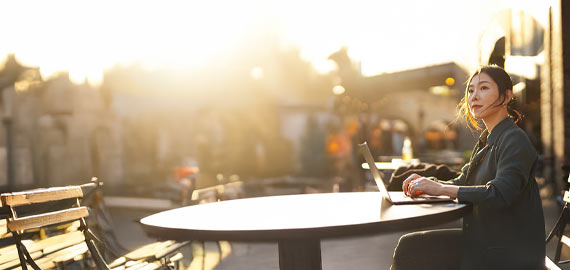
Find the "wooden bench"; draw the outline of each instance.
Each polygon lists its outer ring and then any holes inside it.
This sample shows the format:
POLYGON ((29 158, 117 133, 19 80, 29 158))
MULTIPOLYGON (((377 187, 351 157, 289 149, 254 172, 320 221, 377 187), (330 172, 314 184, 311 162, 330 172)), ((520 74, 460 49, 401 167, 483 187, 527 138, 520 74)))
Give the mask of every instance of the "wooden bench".
POLYGON ((0 195, 1 208, 9 209, 10 216, 6 221, 7 232, 12 234, 15 244, 0 248, 0 269, 26 269, 30 267, 37 270, 42 269, 64 269, 66 265, 76 262, 87 267, 106 270, 113 269, 127 269, 135 267, 143 269, 169 269, 178 267, 178 261, 183 257, 178 249, 187 243, 169 241, 159 242, 144 246, 115 259, 111 263, 107 263, 104 245, 93 233, 85 220, 89 215, 88 208, 81 205, 81 200, 84 196, 83 188, 97 188, 98 183, 94 182, 83 186, 75 186, 57 187, 10 193, 5 193, 0 195), (35 237, 26 238, 27 232, 36 230, 35 237))

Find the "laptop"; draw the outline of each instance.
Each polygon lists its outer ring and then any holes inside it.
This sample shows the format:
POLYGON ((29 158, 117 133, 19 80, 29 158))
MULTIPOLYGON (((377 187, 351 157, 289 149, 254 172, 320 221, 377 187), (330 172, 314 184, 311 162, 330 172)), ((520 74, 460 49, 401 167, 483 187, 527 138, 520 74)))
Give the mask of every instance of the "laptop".
POLYGON ((370 168, 370 171, 379 190, 383 198, 392 204, 396 205, 403 204, 416 204, 438 202, 450 202, 454 200, 453 198, 446 196, 432 196, 424 194, 414 198, 409 197, 405 195, 403 191, 397 192, 389 192, 386 188, 384 184, 383 180, 375 163, 369 148, 366 142, 358 145, 360 151, 363 155, 370 168))

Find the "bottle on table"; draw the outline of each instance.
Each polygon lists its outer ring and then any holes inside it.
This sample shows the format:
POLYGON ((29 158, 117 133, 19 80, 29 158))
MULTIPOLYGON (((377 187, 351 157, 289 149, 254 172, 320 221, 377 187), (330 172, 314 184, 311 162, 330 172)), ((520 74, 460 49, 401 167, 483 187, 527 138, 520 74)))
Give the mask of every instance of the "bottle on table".
POLYGON ((402 160, 407 161, 412 160, 413 158, 413 153, 412 146, 410 138, 406 136, 403 143, 402 152, 402 160))

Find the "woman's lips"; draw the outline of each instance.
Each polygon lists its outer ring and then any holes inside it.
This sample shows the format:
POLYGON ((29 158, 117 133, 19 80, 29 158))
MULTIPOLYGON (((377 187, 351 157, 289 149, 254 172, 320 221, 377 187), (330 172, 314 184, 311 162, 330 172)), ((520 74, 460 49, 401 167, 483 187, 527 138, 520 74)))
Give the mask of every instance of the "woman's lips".
POLYGON ((474 110, 478 109, 482 107, 482 105, 474 105, 470 108, 472 108, 472 110, 474 110))

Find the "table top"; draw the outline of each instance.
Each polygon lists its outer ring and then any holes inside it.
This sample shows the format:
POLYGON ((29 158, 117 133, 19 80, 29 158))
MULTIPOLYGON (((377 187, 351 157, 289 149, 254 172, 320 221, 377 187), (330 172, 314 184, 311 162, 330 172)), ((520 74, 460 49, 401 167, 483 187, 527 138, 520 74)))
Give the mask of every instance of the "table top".
POLYGON ((262 197, 225 201, 179 208, 162 212, 143 218, 141 222, 146 233, 157 238, 181 240, 224 240, 247 241, 271 241, 312 238, 332 238, 364 234, 400 231, 436 225, 459 219, 471 208, 454 202, 404 205, 392 205, 383 200, 379 192, 349 192, 345 193, 323 193, 262 197))

